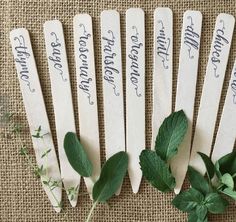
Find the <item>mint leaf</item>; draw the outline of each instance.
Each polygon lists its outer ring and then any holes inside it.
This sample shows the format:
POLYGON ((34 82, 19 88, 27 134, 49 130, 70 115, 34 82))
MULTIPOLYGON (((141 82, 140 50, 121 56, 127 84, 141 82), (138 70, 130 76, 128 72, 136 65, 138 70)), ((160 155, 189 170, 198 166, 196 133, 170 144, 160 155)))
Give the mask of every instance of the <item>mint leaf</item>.
POLYGON ((191 211, 193 212, 189 213, 188 218, 188 222, 208 222, 208 220, 206 216, 205 219, 202 220, 198 218, 196 211, 191 211))
POLYGON ((220 168, 219 161, 216 161, 215 165, 215 169, 216 175, 219 179, 220 177, 221 179, 222 175, 220 171, 220 168))
POLYGON ((73 169, 78 172, 81 176, 88 177, 90 177, 92 174, 92 164, 88 158, 88 157, 83 147, 79 141, 75 133, 71 132, 68 132, 65 136, 64 141, 64 149, 69 162, 73 169))
POLYGON ((181 111, 175 112, 173 113, 164 120, 160 128, 156 139, 155 146, 156 153, 165 161, 169 160, 170 159, 177 153, 178 149, 179 146, 184 138, 185 135, 187 130, 188 124, 187 118, 182 109, 181 111))
POLYGON ((96 183, 94 185, 92 194, 94 202, 106 202, 118 189, 122 183, 123 180, 127 171, 128 165, 128 156, 126 152, 121 151, 117 153, 111 157, 107 160, 102 168, 100 177, 96 183))
POLYGON ((220 179, 221 183, 226 185, 228 187, 232 189, 234 189, 234 182, 233 178, 229 173, 225 173, 220 179))
POLYGON ((236 191, 233 191, 233 190, 229 188, 225 188, 224 190, 221 190, 222 193, 230 197, 235 200, 236 200, 236 191))
POLYGON ((219 171, 220 171, 222 175, 226 173, 230 173, 228 174, 232 175, 236 173, 236 151, 232 151, 234 152, 228 154, 224 156, 218 160, 219 166, 219 171))
POLYGON ((226 209, 228 205, 229 204, 227 200, 223 199, 218 193, 211 193, 207 195, 205 199, 205 205, 208 209, 210 213, 216 214, 225 212, 226 209))
POLYGON ((200 152, 197 153, 201 156, 201 157, 205 165, 209 179, 212 179, 215 173, 215 167, 213 163, 209 157, 205 154, 200 152))
POLYGON ((179 194, 173 199, 172 203, 175 207, 184 212, 190 212, 196 208, 199 205, 203 202, 204 198, 204 196, 197 190, 193 188, 191 188, 187 191, 185 191, 179 194))
POLYGON ((206 195, 208 192, 209 194, 210 188, 208 183, 202 175, 192 167, 190 165, 188 168, 188 176, 191 186, 199 191, 203 194, 206 195))
POLYGON ((167 164, 157 155, 155 151, 147 150, 143 150, 139 158, 140 158, 140 163, 141 169, 145 178, 150 182, 152 186, 163 192, 167 192, 173 190, 175 186, 175 180, 173 176, 172 176, 169 168, 167 164))
POLYGON ((198 205, 196 208, 196 214, 200 222, 201 221, 205 221, 205 218, 206 220, 208 210, 206 206, 204 205, 198 205))

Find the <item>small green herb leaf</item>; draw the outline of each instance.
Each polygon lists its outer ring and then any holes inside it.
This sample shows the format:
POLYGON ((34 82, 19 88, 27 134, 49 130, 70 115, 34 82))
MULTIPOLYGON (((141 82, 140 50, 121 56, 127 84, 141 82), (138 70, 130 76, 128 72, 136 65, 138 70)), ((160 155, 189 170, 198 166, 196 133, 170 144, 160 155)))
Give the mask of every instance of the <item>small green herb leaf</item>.
POLYGON ((188 218, 188 222, 207 222, 208 220, 206 215, 205 219, 201 220, 203 219, 198 218, 197 213, 196 211, 191 211, 193 212, 189 213, 188 218))
POLYGON ((155 152, 156 151, 147 150, 143 150, 139 158, 140 158, 140 163, 141 169, 145 178, 150 182, 152 186, 163 192, 167 192, 173 190, 175 186, 175 180, 173 176, 171 174, 170 170, 168 166, 155 152))
POLYGON ((204 221, 207 215, 208 210, 206 206, 202 204, 203 205, 198 205, 196 208, 196 214, 198 218, 200 221, 204 221))
POLYGON ((92 174, 92 164, 87 155, 83 147, 79 141, 75 133, 71 132, 69 132, 65 135, 64 142, 64 149, 67 156, 68 160, 70 164, 73 168, 76 171, 82 176, 86 177, 90 177, 92 174))
POLYGON ((157 136, 155 145, 155 149, 158 155, 165 161, 169 160, 170 159, 177 153, 178 149, 179 146, 184 138, 185 135, 187 130, 188 124, 187 118, 183 110, 176 112, 173 113, 164 120, 160 128, 157 136))
POLYGON ((172 203, 175 207, 184 212, 190 212, 195 209, 198 205, 200 205, 203 200, 204 200, 204 196, 197 190, 193 188, 190 188, 190 189, 179 194, 173 199, 172 203))
POLYGON ((202 175, 192 167, 190 165, 188 168, 188 176, 191 186, 199 191, 203 194, 206 195, 208 192, 209 194, 210 188, 208 183, 202 175))
POLYGON ((220 179, 222 184, 224 184, 228 187, 232 189, 234 189, 234 182, 233 178, 229 173, 225 173, 221 178, 222 179, 220 179))
POLYGON ((221 179, 222 175, 220 171, 220 168, 219 161, 216 161, 215 165, 215 169, 216 175, 219 179, 220 177, 221 179))
POLYGON ((28 150, 26 146, 24 144, 20 149, 20 155, 23 155, 24 156, 28 154, 28 150))
POLYGON ((227 200, 223 199, 218 193, 211 193, 207 195, 205 199, 205 205, 208 209, 210 213, 216 214, 225 212, 226 208, 228 205, 229 204, 227 200))
POLYGON ((201 157, 205 165, 209 179, 212 179, 215 173, 215 167, 213 163, 209 157, 205 154, 200 152, 197 153, 201 156, 201 157))
POLYGON ((121 151, 117 153, 108 159, 102 168, 100 177, 96 183, 94 185, 92 194, 94 202, 105 202, 117 191, 120 186, 127 171, 128 165, 128 156, 126 152, 121 151))
POLYGON ((223 190, 221 192, 230 197, 234 199, 235 201, 236 199, 236 192, 231 189, 227 187, 228 188, 226 188, 223 190))
POLYGON ((222 175, 226 173, 230 173, 228 174, 233 175, 236 171, 236 151, 232 151, 234 152, 228 154, 224 156, 218 160, 219 165, 219 169, 222 175))
POLYGON ((51 149, 46 150, 42 155, 41 158, 43 158, 48 155, 51 151, 51 149))

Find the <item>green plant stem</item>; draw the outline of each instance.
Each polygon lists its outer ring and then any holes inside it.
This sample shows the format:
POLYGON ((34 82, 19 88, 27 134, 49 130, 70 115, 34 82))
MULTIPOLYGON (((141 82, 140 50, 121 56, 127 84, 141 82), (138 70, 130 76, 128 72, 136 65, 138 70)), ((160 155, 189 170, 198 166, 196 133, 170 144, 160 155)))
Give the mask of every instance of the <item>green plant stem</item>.
MULTIPOLYGON (((48 161, 49 163, 48 156, 48 152, 46 155, 46 169, 45 167, 46 171, 46 175, 48 175, 48 161)), ((45 142, 43 137, 41 138, 43 143, 45 147, 45 151, 44 151, 45 153, 48 149, 46 146, 45 142)))
MULTIPOLYGON (((31 167, 36 173, 37 169, 34 165, 32 161, 27 153, 24 154, 26 155, 24 155, 30 167, 31 167)), ((49 191, 53 197, 56 202, 58 206, 53 206, 56 207, 60 207, 61 209, 61 205, 59 201, 52 190, 51 190, 50 186, 49 187, 48 185, 49 191)), ((16 135, 21 146, 22 147, 24 146, 21 138, 19 133, 16 133, 16 135)), ((48 177, 43 175, 40 175, 40 179, 41 181, 45 180, 48 181, 48 177)), ((47 171, 46 172, 47 174, 47 171)))
POLYGON ((96 206, 98 203, 96 200, 93 204, 91 209, 86 220, 86 222, 90 222, 93 212, 96 207, 96 206))
POLYGON ((54 193, 49 186, 49 191, 52 195, 57 204, 58 205, 53 207, 56 207, 61 208, 61 204, 57 198, 54 193))

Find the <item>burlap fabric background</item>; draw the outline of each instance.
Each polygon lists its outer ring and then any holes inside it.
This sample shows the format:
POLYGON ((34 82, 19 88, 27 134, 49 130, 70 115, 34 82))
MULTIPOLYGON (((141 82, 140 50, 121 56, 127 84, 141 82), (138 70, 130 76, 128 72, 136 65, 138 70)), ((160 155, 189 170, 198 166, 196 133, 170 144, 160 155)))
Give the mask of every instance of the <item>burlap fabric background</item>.
MULTIPOLYGON (((56 142, 54 117, 43 34, 42 25, 47 20, 57 18, 63 23, 66 41, 76 117, 76 123, 79 134, 79 128, 76 89, 75 67, 73 49, 72 19, 76 13, 89 13, 93 18, 97 78, 98 100, 102 161, 104 161, 104 135, 101 61, 100 38, 100 12, 105 9, 117 9, 121 14, 121 22, 123 50, 123 57, 125 50, 124 40, 125 34, 125 11, 130 7, 142 7, 146 14, 146 120, 146 131, 147 147, 150 147, 151 135, 152 91, 153 43, 153 13, 155 8, 162 6, 170 7, 174 14, 174 86, 176 86, 176 80, 178 65, 182 19, 184 11, 188 9, 200 10, 203 14, 203 28, 200 55, 199 73, 196 103, 195 116, 196 118, 201 92, 216 16, 222 12, 229 13, 236 16, 236 5, 235 0, 216 1, 210 0, 201 1, 153 0, 119 0, 115 1, 107 0, 35 0, 27 1, 11 0, 7 1, 1 0, 0 5, 1 12, 0 21, 0 76, 1 98, 6 98, 9 110, 16 113, 19 120, 27 127, 24 108, 9 43, 9 31, 14 28, 21 27, 27 28, 30 33, 45 101, 55 142, 56 142)), ((50 204, 39 182, 32 174, 22 158, 18 155, 19 145, 14 139, 8 139, 1 138, 0 147, 0 221, 4 222, 13 221, 45 222, 52 221, 84 221, 92 202, 87 195, 79 197, 77 208, 71 208, 64 193, 64 212, 56 214, 50 204)), ((143 180, 138 194, 132 194, 128 176, 124 182, 123 188, 120 196, 112 198, 109 210, 106 205, 99 205, 94 214, 93 221, 142 221, 179 222, 186 221, 186 215, 173 208, 170 204, 173 194, 164 195, 158 192, 143 180)), ((227 87, 230 74, 236 54, 236 35, 234 35, 218 118, 220 116, 227 87)), ((235 203, 231 203, 228 212, 223 215, 210 217, 210 221, 223 221, 231 222, 236 221, 235 203)), ((25 132, 24 141, 31 147, 30 136, 25 132)), ((85 192, 85 185, 82 181, 80 192, 85 192)))

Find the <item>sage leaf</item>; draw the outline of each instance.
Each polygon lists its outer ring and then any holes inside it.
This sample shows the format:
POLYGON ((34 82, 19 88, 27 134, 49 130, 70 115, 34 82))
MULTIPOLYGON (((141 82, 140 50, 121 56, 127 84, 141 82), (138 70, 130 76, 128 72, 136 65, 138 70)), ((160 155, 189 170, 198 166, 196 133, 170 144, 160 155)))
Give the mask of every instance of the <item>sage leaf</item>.
POLYGON ((219 169, 222 175, 226 173, 230 173, 228 174, 233 175, 236 173, 236 151, 234 151, 224 156, 218 160, 219 165, 219 169))
POLYGON ((188 168, 188 176, 191 186, 199 191, 203 194, 206 195, 208 192, 209 194, 210 188, 208 183, 202 175, 192 167, 190 165, 188 168))
POLYGON ((101 172, 100 177, 96 183, 94 185, 92 195, 95 202, 95 203, 100 202, 106 202, 118 189, 121 185, 124 178, 126 174, 128 166, 128 156, 126 152, 121 151, 115 154, 107 160, 102 168, 101 172))
POLYGON ((227 187, 228 188, 226 188, 223 190, 221 192, 235 200, 236 200, 236 191, 234 191, 231 189, 227 187))
POLYGON ((190 212, 194 210, 197 206, 201 204, 204 199, 204 196, 197 190, 193 188, 190 188, 189 190, 182 192, 175 197, 172 202, 173 205, 180 210, 184 212, 190 212))
POLYGON ((229 173, 225 173, 220 179, 222 184, 224 184, 228 187, 232 189, 234 189, 234 182, 233 178, 229 173))
POLYGON ((228 201, 223 198, 217 193, 210 193, 206 196, 205 201, 205 206, 207 207, 209 212, 215 214, 217 214, 225 212, 226 209, 229 204, 228 201))
POLYGON ((69 132, 65 135, 64 142, 64 149, 68 160, 73 169, 78 172, 81 176, 85 177, 89 177, 92 175, 92 171, 93 169, 91 161, 89 160, 87 155, 83 147, 77 137, 75 133, 71 132, 69 132))
POLYGON ((179 110, 181 111, 175 112, 173 113, 166 118, 163 122, 160 128, 156 139, 155 146, 156 153, 165 161, 170 160, 176 153, 177 155, 178 148, 184 138, 185 135, 188 127, 188 123, 187 118, 183 110, 179 110))
POLYGON ((150 182, 152 186, 163 192, 167 192, 173 190, 176 184, 175 179, 171 174, 170 170, 167 164, 157 155, 155 151, 148 150, 144 150, 141 152, 140 159, 140 163, 141 169, 145 178, 150 182))
POLYGON ((209 157, 205 154, 200 152, 197 153, 201 156, 201 157, 205 165, 207 172, 207 174, 210 180, 211 179, 214 177, 215 171, 215 167, 213 163, 209 157))

